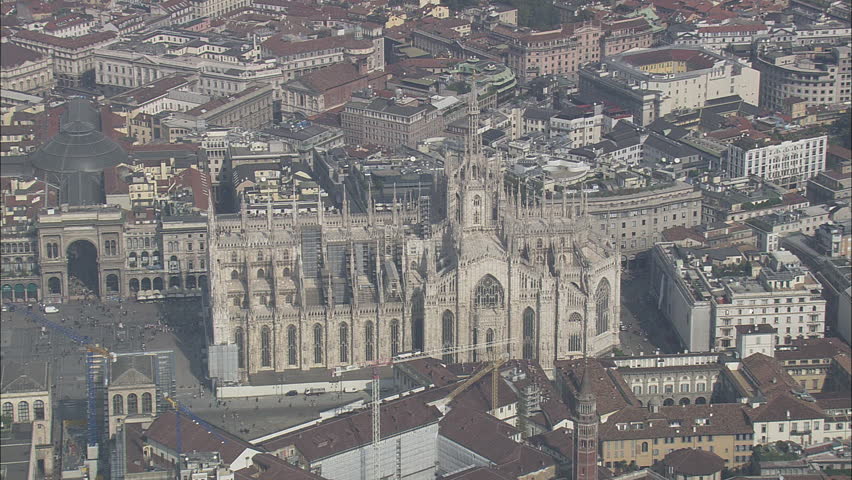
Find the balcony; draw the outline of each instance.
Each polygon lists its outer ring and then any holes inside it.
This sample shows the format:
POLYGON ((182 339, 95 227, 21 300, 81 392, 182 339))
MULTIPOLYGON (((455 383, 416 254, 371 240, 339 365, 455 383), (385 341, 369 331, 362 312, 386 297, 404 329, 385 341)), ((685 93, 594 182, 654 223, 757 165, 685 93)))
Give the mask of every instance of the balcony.
POLYGON ((807 435, 811 435, 812 431, 809 429, 805 430, 791 430, 790 434, 793 435, 799 435, 803 436, 807 435))

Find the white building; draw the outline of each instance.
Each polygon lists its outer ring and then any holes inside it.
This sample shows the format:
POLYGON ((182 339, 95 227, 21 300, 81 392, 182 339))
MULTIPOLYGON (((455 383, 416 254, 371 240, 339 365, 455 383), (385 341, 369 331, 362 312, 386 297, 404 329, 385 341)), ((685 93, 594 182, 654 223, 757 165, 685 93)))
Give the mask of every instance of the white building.
POLYGON ((406 480, 431 480, 435 478, 437 460, 436 445, 441 414, 437 408, 426 405, 420 395, 382 404, 381 409, 382 437, 378 445, 380 460, 378 474, 374 472, 374 449, 371 436, 372 410, 365 410, 350 416, 337 417, 263 441, 261 445, 270 453, 330 480, 366 480, 376 478, 396 478, 406 480))
POLYGON ((823 433, 825 414, 816 404, 795 398, 787 394, 781 394, 763 405, 749 412, 754 429, 755 444, 767 444, 779 441, 791 441, 804 446, 822 442, 824 437, 823 433))
POLYGON ((777 329, 765 324, 757 325, 744 325, 735 327, 737 331, 736 350, 739 358, 746 358, 756 353, 760 353, 769 357, 773 357, 776 344, 775 335, 777 329))
POLYGON ((669 46, 628 52, 611 57, 601 62, 610 75, 629 85, 635 86, 636 90, 660 92, 659 118, 675 110, 702 107, 709 100, 737 94, 748 103, 756 105, 759 98, 760 73, 736 60, 728 59, 704 49, 691 47, 673 47, 669 46))
POLYGON ((724 164, 727 176, 731 178, 747 177, 754 175, 777 184, 784 188, 804 188, 808 179, 812 178, 825 169, 827 146, 827 135, 794 141, 790 140, 772 144, 759 144, 748 138, 739 139, 728 146, 728 153, 724 164))

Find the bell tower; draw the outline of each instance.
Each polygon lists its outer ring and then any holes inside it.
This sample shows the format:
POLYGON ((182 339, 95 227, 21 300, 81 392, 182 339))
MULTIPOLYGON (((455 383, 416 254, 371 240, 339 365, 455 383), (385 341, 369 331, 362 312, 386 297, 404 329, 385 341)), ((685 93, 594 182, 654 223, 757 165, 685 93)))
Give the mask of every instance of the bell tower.
POLYGON ((573 480, 597 480, 598 440, 598 417, 596 411, 596 401, 592 386, 592 377, 586 362, 583 371, 583 377, 576 405, 575 418, 574 452, 573 465, 574 475, 573 480))

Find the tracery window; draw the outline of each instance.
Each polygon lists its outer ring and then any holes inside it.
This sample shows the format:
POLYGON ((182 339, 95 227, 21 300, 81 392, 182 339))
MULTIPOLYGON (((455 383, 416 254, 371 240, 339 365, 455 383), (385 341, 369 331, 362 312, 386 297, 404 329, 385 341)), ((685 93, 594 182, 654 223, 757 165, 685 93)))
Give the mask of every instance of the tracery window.
POLYGON ((504 294, 503 289, 497 279, 490 275, 486 275, 478 283, 475 290, 475 305, 479 308, 502 308, 504 303, 504 294))
POLYGON ((610 286, 607 279, 602 279, 597 287, 595 295, 596 309, 596 334, 599 335, 609 330, 609 308, 610 286))
POLYGON ((368 321, 365 326, 365 360, 370 361, 374 360, 374 333, 373 326, 372 322, 368 321))
POLYGON ((339 331, 339 358, 341 363, 346 363, 349 361, 348 356, 349 345, 348 330, 348 326, 345 322, 340 324, 339 331))
POLYGON ((319 323, 314 326, 314 362, 318 364, 323 363, 323 334, 322 327, 319 323))
POLYGON ((297 335, 296 326, 290 325, 287 330, 288 346, 288 365, 297 365, 297 335))
POLYGON ((268 327, 263 327, 261 330, 261 363, 262 367, 271 367, 271 346, 270 331, 268 327))
POLYGON ((480 196, 476 195, 473 200, 474 212, 474 216, 473 223, 478 226, 481 222, 482 201, 480 196))
POLYGON ((393 319, 390 324, 391 338, 391 356, 396 357, 400 352, 400 325, 399 320, 393 319))
MULTIPOLYGON (((454 347, 454 315, 448 310, 444 312, 442 320, 442 346, 444 350, 454 347)), ((450 353, 445 353, 442 360, 446 363, 454 363, 454 354, 450 353)))

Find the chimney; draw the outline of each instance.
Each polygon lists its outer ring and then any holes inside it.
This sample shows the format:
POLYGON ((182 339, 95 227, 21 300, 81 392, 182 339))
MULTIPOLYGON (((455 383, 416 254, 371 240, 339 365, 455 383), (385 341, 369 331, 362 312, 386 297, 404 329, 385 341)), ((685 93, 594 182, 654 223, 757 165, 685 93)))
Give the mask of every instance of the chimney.
POLYGON ((790 412, 788 409, 786 412, 786 417, 789 421, 791 414, 790 416, 790 412))

